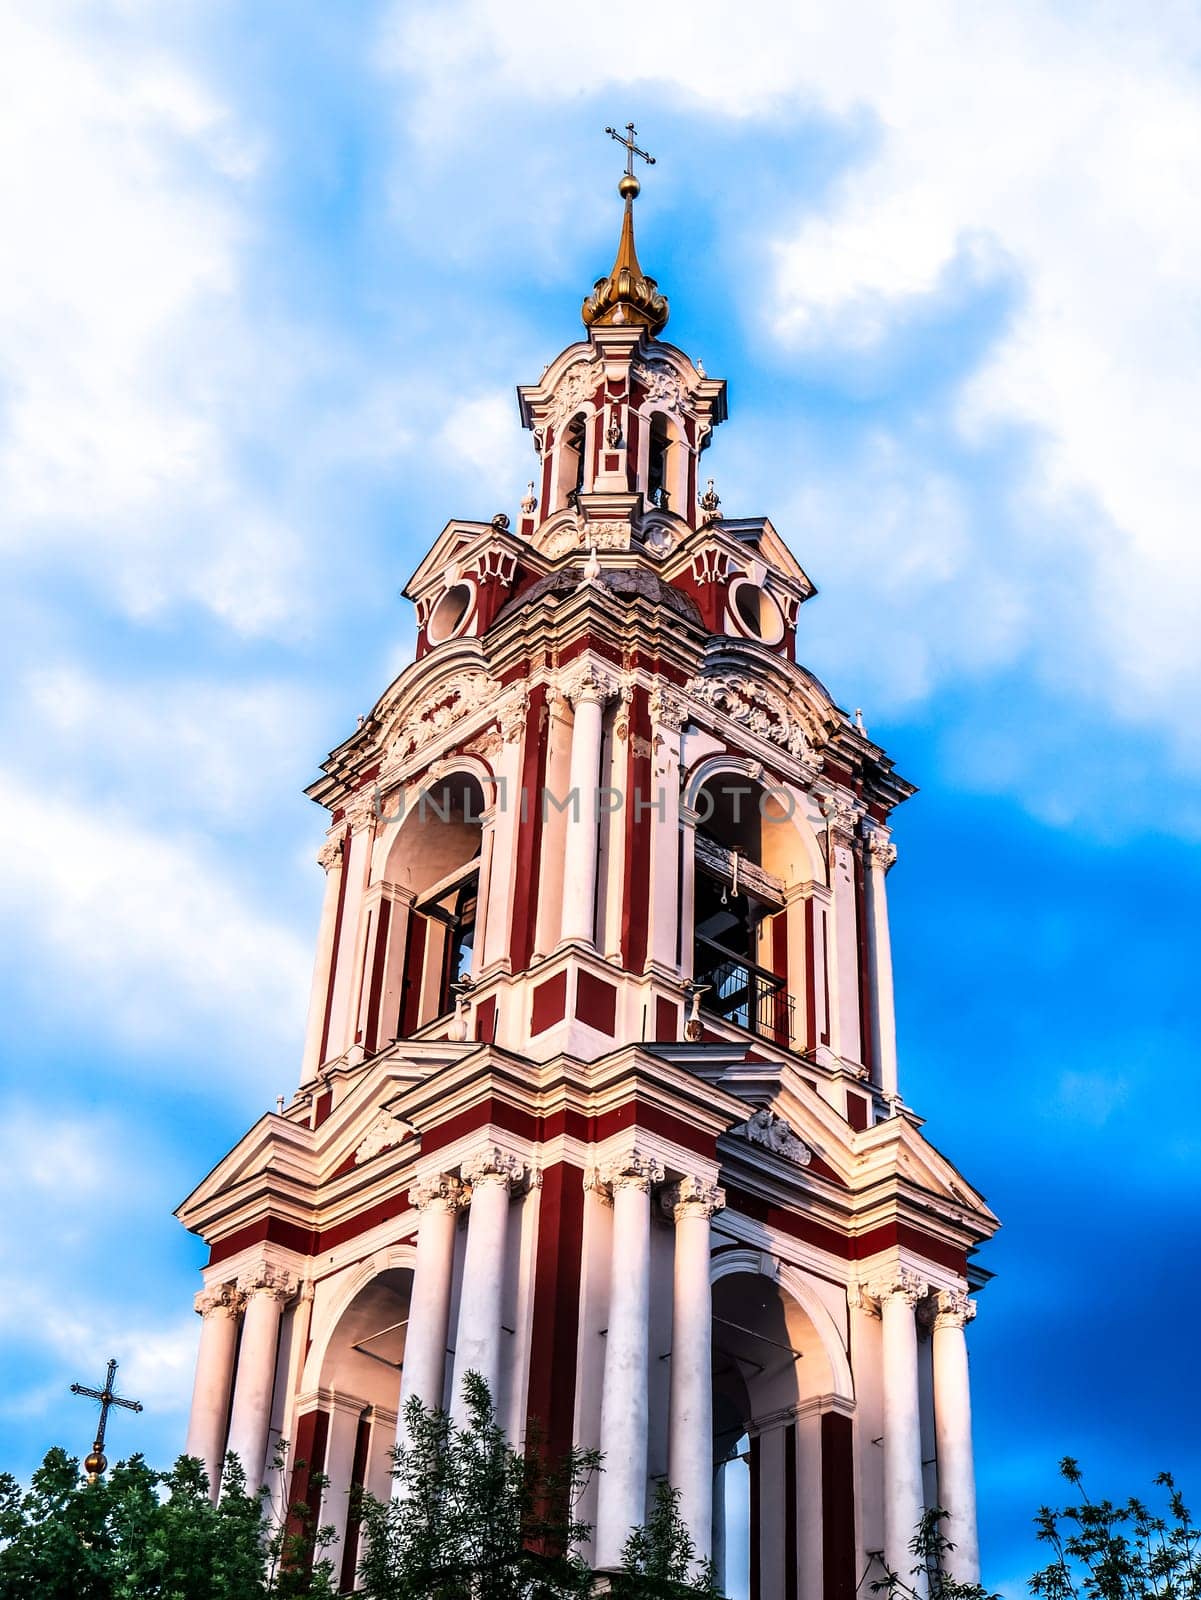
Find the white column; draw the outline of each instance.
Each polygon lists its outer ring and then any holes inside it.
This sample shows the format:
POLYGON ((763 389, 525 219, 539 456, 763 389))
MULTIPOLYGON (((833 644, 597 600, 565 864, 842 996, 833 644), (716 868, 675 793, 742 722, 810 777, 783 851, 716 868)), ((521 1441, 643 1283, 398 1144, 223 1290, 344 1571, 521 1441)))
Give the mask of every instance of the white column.
MULTIPOLYGON (((654 737, 651 770, 652 794, 640 798, 650 807, 651 849, 651 870, 648 954, 654 963, 673 972, 678 969, 677 945, 681 911, 679 903, 680 796, 679 770, 681 729, 687 718, 687 708, 681 700, 660 687, 652 693, 649 704, 654 737)), ((682 961, 686 970, 691 970, 691 949, 682 961)), ((686 940, 690 946, 693 931, 690 923, 685 929, 686 940)), ((636 797, 627 795, 626 804, 636 804, 636 797)))
MULTIPOLYGON (((523 745, 528 709, 528 691, 522 688, 516 698, 499 716, 503 742, 496 766, 496 780, 492 805, 492 849, 486 908, 480 920, 483 925, 480 958, 481 971, 504 958, 508 952, 514 896, 518 830, 522 812, 521 782, 523 745)), ((529 796, 526 804, 532 807, 540 804, 540 796, 529 796)))
POLYGON ((672 1336, 670 1364, 669 1481, 680 1494, 680 1515, 694 1542, 698 1568, 713 1552, 712 1300, 710 1278, 710 1218, 726 1202, 723 1190, 700 1179, 688 1176, 670 1187, 663 1196, 663 1205, 675 1221, 672 1336))
POLYGON ((861 1062, 863 1053, 860 1035, 858 939, 856 921, 855 867, 853 850, 857 817, 854 807, 834 795, 823 802, 823 811, 827 819, 827 853, 830 894, 830 935, 827 953, 827 979, 830 1011, 828 1027, 832 1052, 845 1061, 861 1062))
POLYGON ((632 1528, 644 1522, 646 1511, 648 1438, 650 1213, 651 1184, 663 1180, 664 1170, 659 1162, 635 1151, 611 1161, 596 1177, 612 1193, 613 1219, 609 1306, 602 1385, 600 1447, 604 1457, 604 1471, 600 1474, 595 1544, 598 1569, 620 1568, 622 1549, 632 1528))
POLYGON ((916 1305, 926 1294, 929 1286, 908 1270, 869 1285, 866 1293, 877 1302, 882 1320, 883 1394, 884 1542, 884 1558, 887 1566, 923 1596, 926 1587, 922 1574, 910 1578, 916 1560, 909 1547, 924 1513, 917 1357, 916 1305))
POLYGON ((301 1083, 307 1083, 315 1077, 321 1064, 321 1046, 330 985, 332 978, 333 945, 343 870, 343 841, 340 836, 327 840, 318 854, 318 861, 327 871, 310 997, 301 1075, 301 1083))
POLYGON ((595 673, 587 672, 564 687, 574 707, 568 790, 574 796, 566 817, 561 932, 561 941, 575 940, 591 944, 594 938, 600 768, 605 702, 612 688, 595 673))
POLYGON ((965 1324, 975 1316, 976 1306, 962 1291, 936 1291, 921 1308, 932 1329, 935 1420, 939 1504, 949 1514, 942 1530, 954 1548, 945 1555, 943 1566, 948 1575, 960 1583, 978 1584, 980 1575, 972 1437, 970 1387, 965 1324))
POLYGON ((891 1100, 897 1096, 898 1082, 894 993, 890 937, 884 876, 896 861, 896 848, 883 833, 873 831, 866 836, 864 855, 865 879, 865 910, 869 979, 871 987, 869 1011, 872 1020, 874 1060, 877 1083, 883 1094, 891 1100))
POLYGON ((462 1179, 471 1185, 471 1194, 455 1350, 453 1387, 450 1410, 455 1422, 461 1426, 467 1415, 462 1386, 466 1373, 476 1371, 487 1383, 493 1403, 497 1406, 501 1358, 501 1319, 511 1185, 525 1177, 525 1166, 516 1156, 489 1145, 462 1164, 462 1179))
POLYGON ((454 1239, 458 1212, 466 1201, 466 1194, 458 1178, 445 1174, 438 1174, 414 1186, 409 1192, 410 1204, 419 1210, 416 1256, 402 1366, 397 1441, 402 1449, 408 1440, 404 1417, 408 1402, 415 1397, 429 1410, 442 1407, 454 1259, 454 1239))
POLYGON ((203 1318, 185 1453, 202 1461, 208 1478, 211 1498, 216 1501, 219 1493, 239 1319, 244 1298, 230 1283, 199 1292, 194 1299, 195 1310, 203 1318))
POLYGON ((331 1402, 329 1428, 323 1472, 328 1481, 322 1492, 318 1525, 332 1528, 332 1538, 321 1554, 331 1562, 336 1583, 340 1577, 350 1508, 350 1493, 359 1423, 366 1408, 364 1401, 348 1395, 334 1395, 331 1402))
POLYGON ((263 1264, 240 1275, 237 1288, 244 1294, 246 1303, 227 1450, 237 1455, 244 1469, 248 1489, 253 1494, 263 1481, 276 1363, 279 1327, 285 1301, 295 1293, 297 1284, 293 1274, 270 1264, 263 1264))

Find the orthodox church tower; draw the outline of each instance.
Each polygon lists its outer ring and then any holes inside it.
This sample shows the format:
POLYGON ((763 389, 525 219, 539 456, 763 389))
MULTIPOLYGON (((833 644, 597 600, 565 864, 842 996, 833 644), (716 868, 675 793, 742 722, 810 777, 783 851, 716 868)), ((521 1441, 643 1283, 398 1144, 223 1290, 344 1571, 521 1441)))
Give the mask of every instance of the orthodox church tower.
POLYGON ((319 1503, 344 1589, 353 1588, 358 1538, 348 1490, 359 1483, 386 1497, 399 1413, 410 1396, 455 1410, 469 1369, 484 1375, 512 1440, 536 1417, 552 1449, 599 1445, 606 1462, 583 1504, 597 1569, 613 1568, 658 1479, 669 1478, 698 1547, 757 1600, 849 1600, 882 1559, 908 1573, 908 1542, 925 1506, 947 1508, 955 1577, 978 1577, 966 1328, 983 1274, 970 1259, 998 1224, 982 1198, 925 1139, 898 1086, 886 889, 892 809, 914 792, 885 754, 795 659, 799 611, 815 589, 766 516, 727 513, 701 460, 726 412, 726 385, 663 338, 668 302, 638 263, 628 162, 618 256, 582 305, 585 333, 517 394, 537 468, 516 520, 450 521, 404 589, 417 614, 416 655, 307 791, 326 810, 325 888, 300 1085, 290 1103, 261 1118, 177 1213, 210 1247, 188 1448, 217 1476, 227 1447, 263 1482, 280 1437, 291 1441, 290 1498, 311 1496, 305 1464, 329 1478, 319 1503), (749 1533, 723 1517, 739 1474, 749 1501, 749 1533))

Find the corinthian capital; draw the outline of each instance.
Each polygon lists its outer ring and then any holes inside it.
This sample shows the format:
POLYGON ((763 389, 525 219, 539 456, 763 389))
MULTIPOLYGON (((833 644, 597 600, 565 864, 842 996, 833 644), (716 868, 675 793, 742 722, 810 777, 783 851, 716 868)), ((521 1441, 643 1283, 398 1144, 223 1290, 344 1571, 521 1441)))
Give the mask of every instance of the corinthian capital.
POLYGON ((897 850, 895 844, 883 833, 874 829, 865 834, 864 847, 870 865, 887 873, 895 863, 897 858, 897 850))
POLYGON ((881 1315, 884 1302, 896 1298, 902 1299, 911 1310, 930 1293, 930 1286, 920 1275, 906 1268, 901 1268, 875 1277, 852 1292, 852 1303, 871 1314, 881 1315))
POLYGON ((678 732, 688 719, 688 707, 684 700, 677 694, 662 685, 658 685, 652 690, 649 700, 649 710, 653 725, 678 732))
POLYGON ((194 1298, 194 1309, 203 1319, 219 1311, 231 1316, 236 1316, 242 1310, 244 1303, 244 1295, 232 1284, 223 1284, 201 1290, 194 1298))
POLYGON ((297 1292, 298 1280, 295 1274, 286 1268, 270 1262, 261 1262, 244 1270, 238 1277, 237 1287, 247 1299, 256 1294, 266 1295, 283 1301, 290 1298, 297 1292))
POLYGON ((976 1316, 977 1306, 964 1290, 936 1290, 924 1299, 919 1309, 919 1316, 924 1323, 935 1331, 948 1328, 962 1328, 976 1316))
POLYGON ((340 865, 342 861, 344 844, 343 837, 339 834, 326 839, 318 852, 317 857, 318 864, 327 872, 336 865, 340 865))
POLYGON ((725 1189, 694 1176, 687 1176, 666 1188, 661 1195, 661 1203, 664 1213, 677 1223, 688 1217, 698 1217, 711 1218, 716 1211, 724 1208, 726 1202, 725 1189))
POLYGON ((441 1173, 423 1179, 409 1189, 409 1203, 415 1209, 423 1213, 426 1209, 456 1211, 468 1204, 468 1191, 459 1178, 451 1174, 441 1173))
POLYGON ((561 691, 573 706, 589 700, 602 705, 617 694, 620 687, 616 677, 593 662, 588 662, 570 670, 560 685, 561 691))
POLYGON ((499 1183, 511 1188, 521 1183, 526 1177, 527 1167, 521 1159, 495 1145, 489 1145, 480 1148, 465 1159, 461 1166, 462 1179, 474 1188, 487 1183, 499 1183))
POLYGON ((595 1169, 586 1182, 586 1186, 597 1190, 603 1199, 611 1202, 614 1192, 621 1187, 633 1187, 647 1194, 653 1185, 663 1182, 666 1170, 658 1159, 635 1148, 627 1153, 611 1158, 595 1169))

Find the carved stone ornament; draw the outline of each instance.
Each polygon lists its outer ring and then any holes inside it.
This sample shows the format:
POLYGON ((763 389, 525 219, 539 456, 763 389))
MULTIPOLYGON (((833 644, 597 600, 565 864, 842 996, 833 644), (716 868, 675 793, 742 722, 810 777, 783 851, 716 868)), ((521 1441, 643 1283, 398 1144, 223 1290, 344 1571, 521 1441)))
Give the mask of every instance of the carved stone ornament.
POLYGON ((722 674, 709 677, 695 677, 686 684, 686 691, 692 698, 743 725, 751 732, 768 740, 802 760, 809 758, 811 752, 808 737, 800 722, 792 717, 783 698, 765 686, 731 674, 722 674))
POLYGON ((506 701, 498 710, 498 720, 502 739, 505 744, 514 744, 520 741, 525 731, 528 716, 529 698, 528 688, 523 685, 513 694, 506 701))
POLYGON ((469 1191, 459 1178, 451 1174, 439 1173, 418 1182, 409 1189, 409 1201, 411 1206, 420 1212, 430 1207, 452 1211, 460 1210, 468 1203, 469 1191))
POLYGON ((853 805, 840 796, 832 795, 821 800, 822 812, 827 822, 827 854, 830 867, 836 866, 835 854, 838 848, 849 849, 854 845, 859 813, 853 805))
POLYGON ((343 837, 340 833, 325 840, 317 854, 317 863, 328 872, 333 866, 342 864, 344 845, 343 837))
POLYGON ((654 726, 679 732, 688 720, 688 707, 678 695, 660 685, 656 685, 649 698, 649 708, 651 720, 654 726))
POLYGON ((560 382, 541 419, 543 425, 554 429, 556 436, 562 424, 586 402, 590 402, 602 380, 602 369, 600 359, 594 356, 569 367, 560 382))
POLYGON ((707 1220, 726 1205, 726 1196, 723 1188, 694 1176, 688 1176, 667 1187, 661 1194, 660 1203, 665 1214, 677 1223, 689 1216, 704 1216, 707 1220))
POLYGON ((887 873, 895 863, 897 858, 897 848, 887 836, 881 832, 874 830, 866 835, 864 843, 869 860, 872 865, 887 873))
POLYGON ((231 1316, 237 1316, 243 1308, 245 1296, 232 1284, 227 1283, 202 1290, 194 1298, 194 1310, 204 1318, 215 1312, 221 1311, 231 1316))
POLYGON ((491 1144, 474 1152, 461 1164, 461 1174, 464 1181, 474 1187, 484 1183, 494 1182, 513 1187, 523 1182, 527 1174, 527 1164, 517 1156, 491 1144))
POLYGON ((621 688, 616 678, 593 663, 589 662, 569 672, 562 682, 561 687, 563 695, 574 706, 581 700, 594 699, 603 704, 617 695, 621 688))
POLYGON ((798 1166, 808 1166, 812 1159, 812 1151, 795 1133, 786 1120, 767 1107, 761 1107, 754 1112, 741 1127, 732 1131, 752 1143, 758 1144, 784 1159, 798 1166))
POLYGON ((282 1300, 290 1298, 296 1293, 298 1286, 297 1276, 287 1268, 268 1262, 261 1262, 244 1270, 238 1277, 237 1288, 248 1298, 255 1294, 264 1294, 282 1300))
POLYGON ((919 1306, 919 1318, 933 1330, 963 1327, 976 1316, 977 1305, 964 1290, 935 1290, 919 1306))
POLYGON ((665 1175, 663 1164, 656 1158, 642 1151, 635 1149, 625 1154, 611 1158, 593 1170, 585 1182, 585 1187, 597 1191, 601 1198, 611 1203, 613 1192, 620 1187, 633 1186, 648 1194, 653 1185, 663 1182, 665 1175))
POLYGON ((346 822, 354 833, 365 827, 373 828, 379 816, 378 793, 373 785, 371 788, 356 795, 345 807, 346 822))
POLYGON ((499 683, 485 672, 469 670, 454 675, 432 690, 429 697, 412 712, 388 744, 386 754, 389 762, 403 761, 435 737, 454 728, 470 713, 497 695, 501 689, 499 683))
POLYGON ((911 1269, 901 1268, 873 1279, 851 1291, 851 1303, 873 1315, 881 1315, 884 1302, 895 1297, 902 1298, 912 1310, 930 1293, 930 1284, 911 1269))
POLYGON ((682 416, 689 410, 692 398, 675 369, 667 363, 659 361, 649 362, 636 361, 632 368, 632 378, 644 389, 647 402, 654 406, 664 406, 682 416))
POLYGON ((355 1151, 355 1163, 360 1165, 386 1150, 398 1146, 412 1130, 410 1125, 390 1111, 381 1110, 355 1151))

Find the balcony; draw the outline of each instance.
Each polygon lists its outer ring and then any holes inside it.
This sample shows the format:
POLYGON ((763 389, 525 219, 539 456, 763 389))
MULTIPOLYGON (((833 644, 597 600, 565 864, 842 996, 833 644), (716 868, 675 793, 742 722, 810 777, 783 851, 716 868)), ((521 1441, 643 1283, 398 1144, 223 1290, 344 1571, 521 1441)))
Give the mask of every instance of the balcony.
POLYGON ((786 1048, 791 1048, 794 1035, 795 998, 787 992, 785 979, 752 963, 709 938, 698 936, 695 941, 694 976, 696 982, 708 986, 701 998, 701 1009, 786 1048))

